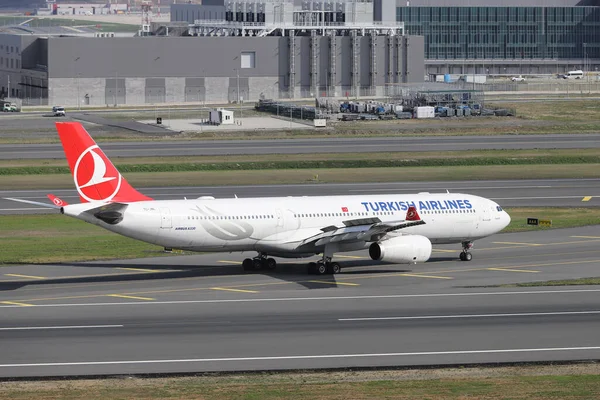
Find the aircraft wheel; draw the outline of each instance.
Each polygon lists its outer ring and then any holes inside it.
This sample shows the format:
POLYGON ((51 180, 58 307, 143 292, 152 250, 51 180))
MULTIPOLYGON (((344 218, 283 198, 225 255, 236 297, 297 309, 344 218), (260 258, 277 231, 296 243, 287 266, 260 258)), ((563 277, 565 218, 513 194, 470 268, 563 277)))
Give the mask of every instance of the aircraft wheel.
POLYGON ((329 267, 330 271, 330 273, 335 274, 337 274, 341 272, 341 267, 339 263, 334 262, 332 263, 331 263, 329 267))
POLYGON ((249 258, 247 258, 243 260, 242 265, 244 271, 251 271, 254 269, 253 260, 249 258))
POLYGON ((459 255, 459 257, 461 261, 465 261, 465 252, 461 252, 459 255))
POLYGON ((472 259, 472 254, 470 252, 466 252, 465 254, 464 252, 464 261, 471 261, 472 259))
POLYGON ((275 269, 277 265, 276 260, 272 258, 268 258, 266 261, 266 269, 270 270, 274 270, 275 269))
POLYGON ((258 270, 263 269, 263 263, 261 259, 253 259, 252 261, 254 270, 258 270))
POLYGON ((319 263, 318 265, 317 263, 317 267, 316 271, 318 275, 324 275, 330 273, 328 264, 323 263, 319 263))

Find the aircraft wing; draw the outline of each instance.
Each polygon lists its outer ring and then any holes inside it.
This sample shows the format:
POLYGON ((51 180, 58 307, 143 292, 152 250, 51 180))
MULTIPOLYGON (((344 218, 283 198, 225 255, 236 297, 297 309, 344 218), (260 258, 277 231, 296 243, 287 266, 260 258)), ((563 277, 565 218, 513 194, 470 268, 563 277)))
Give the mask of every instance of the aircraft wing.
POLYGON ((304 240, 300 245, 313 244, 316 246, 321 246, 330 243, 338 243, 358 241, 373 242, 379 240, 389 232, 425 224, 425 221, 421 220, 416 211, 411 206, 407 213, 407 218, 404 220, 382 222, 378 217, 356 219, 344 221, 344 227, 328 226, 321 229, 322 233, 315 235, 304 240))

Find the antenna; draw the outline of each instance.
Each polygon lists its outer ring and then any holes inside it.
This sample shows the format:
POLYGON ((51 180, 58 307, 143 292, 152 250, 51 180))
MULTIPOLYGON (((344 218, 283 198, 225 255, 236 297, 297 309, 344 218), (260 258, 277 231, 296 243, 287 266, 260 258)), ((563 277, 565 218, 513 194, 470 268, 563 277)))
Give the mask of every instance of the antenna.
POLYGON ((151 18, 152 3, 149 1, 143 1, 141 5, 142 12, 141 16, 142 20, 141 25, 141 36, 149 36, 151 27, 152 17, 151 18))

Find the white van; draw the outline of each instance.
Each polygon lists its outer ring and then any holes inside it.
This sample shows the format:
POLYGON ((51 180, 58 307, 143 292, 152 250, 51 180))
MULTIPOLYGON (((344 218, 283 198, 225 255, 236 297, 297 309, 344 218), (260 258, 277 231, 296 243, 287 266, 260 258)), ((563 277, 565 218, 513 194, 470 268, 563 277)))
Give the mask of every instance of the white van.
POLYGON ((564 75, 565 79, 582 79, 584 75, 582 70, 575 70, 573 71, 569 71, 565 76, 564 75))

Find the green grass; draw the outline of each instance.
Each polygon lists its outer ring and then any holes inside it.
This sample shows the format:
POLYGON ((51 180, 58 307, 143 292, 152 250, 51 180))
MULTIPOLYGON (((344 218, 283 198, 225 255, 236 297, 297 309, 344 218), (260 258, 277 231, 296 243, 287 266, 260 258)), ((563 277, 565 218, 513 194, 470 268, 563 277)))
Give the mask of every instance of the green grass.
MULTIPOLYGON (((592 148, 588 149, 539 149, 517 150, 486 150, 425 152, 380 152, 281 154, 197 156, 135 157, 115 157, 111 160, 121 168, 136 168, 131 165, 182 164, 191 164, 208 165, 215 170, 220 169, 227 170, 220 165, 237 164, 241 166, 250 165, 250 169, 256 169, 255 165, 267 165, 274 164, 308 162, 314 163, 326 160, 334 162, 346 162, 353 161, 361 164, 365 162, 391 162, 395 163, 404 162, 427 163, 434 165, 448 163, 464 163, 464 165, 475 165, 480 162, 488 160, 493 164, 498 164, 506 160, 510 163, 520 164, 524 163, 539 164, 544 160, 556 160, 560 163, 566 159, 578 161, 600 159, 600 149, 592 148)), ((67 167, 67 162, 63 159, 15 159, 11 160, 0 160, 0 170, 11 173, 10 168, 16 168, 15 173, 24 168, 40 168, 59 167, 67 167)))
POLYGON ((600 122, 600 105, 598 101, 592 99, 588 100, 570 100, 566 99, 563 101, 543 101, 517 102, 513 103, 507 102, 498 103, 496 104, 492 102, 486 103, 486 106, 491 106, 501 108, 514 108, 520 118, 537 120, 542 121, 547 121, 564 122, 575 121, 600 122))
POLYGON ((500 285, 503 287, 531 287, 554 286, 566 286, 589 285, 600 285, 600 277, 590 277, 588 278, 573 279, 563 280, 556 280, 536 282, 519 283, 515 284, 505 285, 500 285))
MULTIPOLYGON (((141 172, 125 173, 125 178, 134 186, 139 188, 150 187, 225 185, 268 184, 331 183, 388 182, 406 181, 411 182, 470 180, 525 179, 561 179, 600 178, 600 164, 560 164, 556 165, 530 165, 525 168, 521 165, 480 166, 432 167, 372 168, 315 168, 311 169, 204 171, 182 172, 163 172, 149 173, 141 172)), ((43 189, 50 191, 63 188, 73 189, 73 180, 69 174, 53 174, 51 175, 12 175, 0 176, 0 186, 5 190, 43 189)))
MULTIPOLYGON (((93 225, 63 215, 54 214, 50 215, 0 215, 0 239, 6 251, 0 252, 0 264, 44 263, 109 259, 135 258, 162 255, 162 248, 120 236, 93 225)), ((553 219, 553 227, 572 227, 595 224, 600 224, 600 208, 573 209, 569 208, 515 208, 506 210, 512 217, 511 225, 504 231, 509 232, 529 230, 549 229, 523 226, 523 221, 528 215, 553 219)))
POLYGON ((163 254, 162 248, 120 236, 93 225, 61 215, 21 215, 17 216, 0 216, 0 240, 5 250, 0 253, 0 264, 43 263, 106 259, 148 257, 163 254))
POLYGON ((547 229, 566 228, 600 224, 600 208, 592 207, 589 208, 543 207, 538 208, 524 207, 518 208, 507 208, 506 211, 511 217, 511 224, 504 230, 508 232, 535 231, 547 229), (548 227, 527 225, 526 221, 528 217, 552 220, 552 228, 548 227))
MULTIPOLYGON (((328 159, 324 157, 319 160, 258 161, 246 162, 226 162, 204 163, 199 162, 128 164, 116 164, 121 173, 151 173, 174 172, 213 171, 238 171, 324 169, 392 168, 423 167, 489 166, 528 165, 600 164, 600 155, 574 155, 570 156, 560 155, 546 156, 542 155, 534 157, 509 157, 505 156, 487 157, 460 157, 430 158, 415 156, 405 159, 400 159, 396 157, 385 159, 374 156, 369 159, 328 159)), ((22 166, 18 167, 0 167, 0 176, 15 175, 33 175, 70 174, 69 168, 65 166, 22 166)))
POLYGON ((67 400, 85 398, 89 400, 110 399, 145 399, 260 400, 289 399, 294 400, 311 400, 424 399, 434 400, 451 399, 573 400, 594 399, 600 397, 600 374, 583 374, 524 376, 493 374, 486 370, 483 377, 466 377, 459 373, 453 374, 461 377, 450 377, 434 378, 439 375, 444 376, 443 370, 424 371, 398 371, 330 373, 326 374, 308 373, 252 374, 219 377, 207 376, 184 378, 130 379, 87 380, 83 381, 7 382, 0 387, 0 397, 16 400, 26 399, 30 400, 58 398, 67 400), (404 376, 414 376, 418 373, 424 377, 408 379, 404 376), (379 374, 387 379, 376 379, 379 374))

